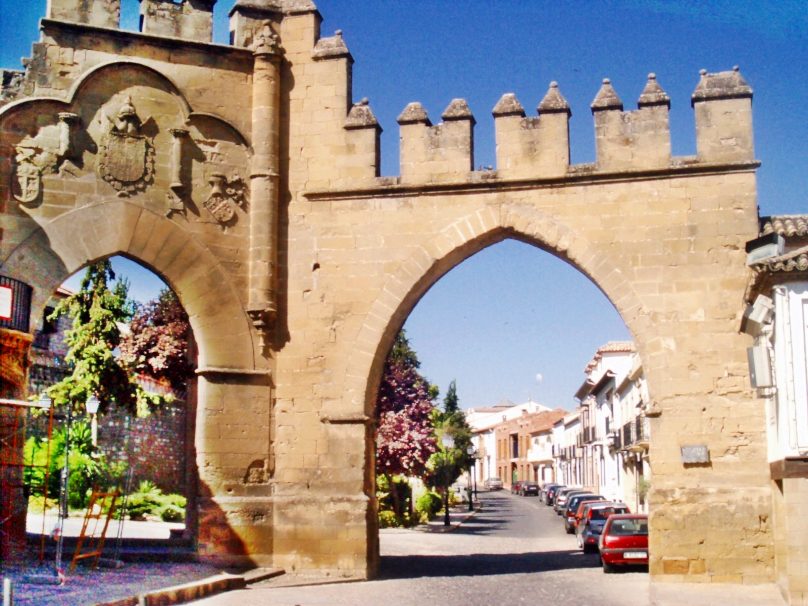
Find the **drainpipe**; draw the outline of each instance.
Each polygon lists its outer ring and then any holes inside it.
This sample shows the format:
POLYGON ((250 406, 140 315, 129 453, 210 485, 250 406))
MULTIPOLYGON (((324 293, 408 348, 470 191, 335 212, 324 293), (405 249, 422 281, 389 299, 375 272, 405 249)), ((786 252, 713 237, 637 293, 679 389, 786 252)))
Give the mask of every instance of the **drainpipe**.
POLYGON ((266 348, 269 331, 274 323, 277 312, 277 253, 278 241, 280 92, 281 66, 282 49, 278 37, 272 30, 269 21, 265 21, 256 36, 253 48, 254 59, 252 109, 252 127, 253 151, 250 176, 251 191, 250 202, 250 255, 248 313, 260 337, 262 349, 266 348))

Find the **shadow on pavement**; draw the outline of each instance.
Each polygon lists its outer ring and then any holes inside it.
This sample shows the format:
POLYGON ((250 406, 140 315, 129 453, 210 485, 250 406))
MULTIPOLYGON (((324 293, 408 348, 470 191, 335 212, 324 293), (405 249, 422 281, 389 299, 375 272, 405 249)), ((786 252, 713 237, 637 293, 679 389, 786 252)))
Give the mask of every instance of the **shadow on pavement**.
POLYGON ((504 575, 599 567, 598 556, 584 555, 579 551, 555 551, 553 552, 542 552, 510 554, 429 555, 421 556, 382 556, 379 579, 399 579, 427 577, 476 576, 504 575))

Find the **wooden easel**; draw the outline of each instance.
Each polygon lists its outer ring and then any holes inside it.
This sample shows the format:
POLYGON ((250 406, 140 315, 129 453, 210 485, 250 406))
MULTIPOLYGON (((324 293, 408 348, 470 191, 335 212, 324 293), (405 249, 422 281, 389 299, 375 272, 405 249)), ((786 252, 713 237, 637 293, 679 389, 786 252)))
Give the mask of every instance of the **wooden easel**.
POLYGON ((71 573, 74 570, 78 561, 89 558, 95 558, 92 568, 96 568, 104 546, 107 529, 115 511, 115 507, 119 493, 116 489, 111 492, 101 492, 93 489, 85 516, 81 532, 76 547, 70 568, 71 573), (99 533, 99 524, 103 519, 103 525, 99 533), (92 523, 92 527, 89 533, 87 532, 92 523), (83 547, 88 550, 82 552, 83 547))

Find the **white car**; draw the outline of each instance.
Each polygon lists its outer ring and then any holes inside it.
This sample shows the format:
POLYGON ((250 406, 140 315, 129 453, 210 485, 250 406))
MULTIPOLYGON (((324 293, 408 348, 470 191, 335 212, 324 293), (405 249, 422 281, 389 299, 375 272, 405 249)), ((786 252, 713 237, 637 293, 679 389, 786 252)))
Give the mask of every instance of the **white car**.
POLYGON ((498 477, 491 477, 485 480, 484 484, 487 490, 502 490, 503 486, 502 480, 498 477))

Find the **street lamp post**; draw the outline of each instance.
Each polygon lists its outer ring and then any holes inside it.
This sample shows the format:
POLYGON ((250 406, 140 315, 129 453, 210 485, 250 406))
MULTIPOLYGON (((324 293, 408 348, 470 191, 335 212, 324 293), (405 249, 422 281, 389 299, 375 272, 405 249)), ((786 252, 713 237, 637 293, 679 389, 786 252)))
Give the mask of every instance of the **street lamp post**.
POLYGON ((476 452, 475 448, 473 444, 469 444, 467 448, 467 453, 471 459, 471 463, 469 469, 469 484, 467 488, 467 491, 469 499, 469 512, 473 511, 474 490, 473 492, 475 459, 476 452))
POLYGON ((444 478, 445 482, 444 491, 444 526, 450 526, 449 501, 449 491, 451 483, 450 475, 448 472, 449 452, 454 446, 454 438, 449 434, 444 434, 441 439, 441 442, 444 448, 444 468, 446 472, 444 478))
POLYGON ((96 395, 92 393, 86 402, 86 412, 91 415, 91 426, 92 444, 94 448, 97 447, 97 413, 100 405, 100 401, 96 395))
MULTIPOLYGON (((68 499, 69 477, 70 473, 69 466, 70 438, 70 431, 72 420, 72 405, 68 404, 67 409, 65 436, 65 455, 63 467, 61 474, 61 482, 60 505, 58 529, 58 538, 56 554, 56 563, 57 573, 61 575, 62 565, 64 522, 68 515, 68 499)), ((92 415, 93 435, 93 446, 97 444, 97 439, 95 419, 99 406, 100 402, 95 394, 91 394, 85 403, 86 412, 92 415)))

